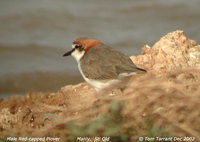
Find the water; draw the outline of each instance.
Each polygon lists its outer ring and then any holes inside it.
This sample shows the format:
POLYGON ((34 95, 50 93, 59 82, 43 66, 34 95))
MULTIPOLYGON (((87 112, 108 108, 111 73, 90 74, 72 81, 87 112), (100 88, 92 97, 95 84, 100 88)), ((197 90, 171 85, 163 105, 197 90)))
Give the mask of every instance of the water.
POLYGON ((87 0, 61 0, 57 1, 53 0, 43 0, 39 1, 23 0, 14 1, 10 0, 1 0, 0 3, 0 83, 0 91, 2 86, 5 86, 5 80, 10 79, 16 82, 16 75, 22 75, 26 73, 43 72, 66 73, 67 75, 80 76, 76 62, 73 58, 63 58, 61 55, 70 49, 72 43, 77 37, 84 36, 94 37, 115 48, 129 55, 136 55, 140 53, 140 49, 145 43, 151 46, 163 36, 168 33, 177 29, 184 30, 187 37, 196 40, 199 44, 200 40, 200 12, 199 8, 200 4, 200 0, 181 0, 177 1, 173 0, 129 0, 125 1, 117 0, 103 0, 99 1, 87 0))

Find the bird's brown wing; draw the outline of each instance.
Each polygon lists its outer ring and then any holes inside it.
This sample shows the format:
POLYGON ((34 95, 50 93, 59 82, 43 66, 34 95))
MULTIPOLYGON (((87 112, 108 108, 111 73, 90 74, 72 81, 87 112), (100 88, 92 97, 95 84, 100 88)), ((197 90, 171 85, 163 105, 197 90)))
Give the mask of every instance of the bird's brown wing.
POLYGON ((124 54, 109 47, 105 45, 100 45, 90 49, 84 56, 81 60, 81 67, 82 71, 85 75, 87 78, 92 79, 104 80, 111 79, 118 79, 120 74, 127 73, 131 73, 136 72, 136 73, 140 72, 144 72, 145 70, 139 68, 135 66, 135 65, 128 56, 124 55, 124 54))

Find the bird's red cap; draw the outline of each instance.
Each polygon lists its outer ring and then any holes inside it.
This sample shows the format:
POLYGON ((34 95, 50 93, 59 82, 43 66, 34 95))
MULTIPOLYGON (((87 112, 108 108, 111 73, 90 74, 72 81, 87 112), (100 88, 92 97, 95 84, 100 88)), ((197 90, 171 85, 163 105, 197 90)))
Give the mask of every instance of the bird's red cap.
POLYGON ((103 43, 95 39, 87 37, 82 37, 77 39, 72 43, 74 44, 78 44, 82 46, 86 53, 88 51, 93 47, 103 44, 103 43))

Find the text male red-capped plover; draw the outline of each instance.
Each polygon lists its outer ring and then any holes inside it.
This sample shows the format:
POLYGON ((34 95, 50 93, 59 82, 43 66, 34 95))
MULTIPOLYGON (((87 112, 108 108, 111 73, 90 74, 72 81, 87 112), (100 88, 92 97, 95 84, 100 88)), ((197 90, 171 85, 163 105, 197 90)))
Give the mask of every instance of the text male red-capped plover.
POLYGON ((117 51, 110 47, 95 39, 86 37, 82 37, 77 39, 73 42, 72 49, 72 50, 64 54, 63 56, 67 56, 71 55, 75 58, 78 63, 78 67, 81 74, 85 80, 86 81, 98 91, 107 87, 113 84, 118 83, 125 77, 133 75, 138 73, 145 72, 145 70, 137 67, 131 60, 129 57, 118 51, 117 51))

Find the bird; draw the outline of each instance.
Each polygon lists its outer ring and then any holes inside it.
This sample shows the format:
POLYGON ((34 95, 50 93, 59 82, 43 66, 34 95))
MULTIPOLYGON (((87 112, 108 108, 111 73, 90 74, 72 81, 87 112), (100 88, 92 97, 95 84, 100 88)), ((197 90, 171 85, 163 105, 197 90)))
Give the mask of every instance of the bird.
POLYGON ((71 55, 74 57, 78 64, 78 68, 82 76, 87 83, 94 87, 94 88, 97 92, 114 84, 120 83, 123 78, 131 76, 135 74, 142 73, 146 72, 146 70, 138 67, 135 65, 129 57, 121 52, 114 49, 100 41, 96 39, 88 37, 80 37, 75 40, 72 45, 72 50, 69 51, 62 56, 67 56, 71 55))

